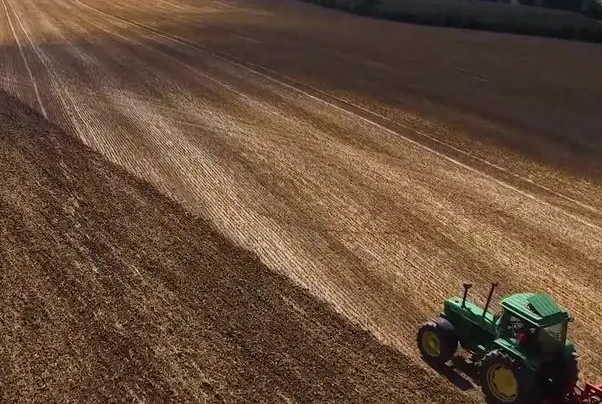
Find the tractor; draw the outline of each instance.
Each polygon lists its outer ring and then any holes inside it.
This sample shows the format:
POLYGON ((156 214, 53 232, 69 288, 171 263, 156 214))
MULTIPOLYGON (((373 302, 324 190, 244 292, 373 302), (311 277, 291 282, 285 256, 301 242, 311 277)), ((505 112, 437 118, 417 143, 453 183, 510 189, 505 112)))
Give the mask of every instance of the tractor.
POLYGON ((465 282, 463 296, 449 298, 444 301, 443 310, 439 317, 422 325, 417 333, 417 343, 423 358, 434 368, 441 367, 456 355, 459 347, 469 354, 468 360, 477 370, 479 384, 489 403, 498 404, 581 403, 602 403, 601 387, 589 384, 582 390, 577 385, 579 377, 578 358, 574 345, 567 337, 568 324, 574 320, 568 310, 558 305, 550 295, 543 293, 519 293, 506 297, 500 301, 501 313, 495 313, 489 308, 497 283, 492 284, 484 308, 466 299, 472 285, 465 282))

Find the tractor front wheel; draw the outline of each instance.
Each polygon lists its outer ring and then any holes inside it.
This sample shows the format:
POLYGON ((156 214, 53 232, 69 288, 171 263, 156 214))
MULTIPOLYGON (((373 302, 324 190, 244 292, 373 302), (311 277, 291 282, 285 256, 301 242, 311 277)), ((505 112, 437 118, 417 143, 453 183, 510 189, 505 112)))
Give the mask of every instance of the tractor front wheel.
POLYGON ((506 353, 500 350, 496 350, 487 354, 483 359, 480 375, 480 382, 483 393, 491 404, 531 404, 540 402, 541 395, 536 381, 535 374, 518 361, 506 353))
POLYGON ((422 325, 418 332, 417 339, 417 343, 420 351, 424 359, 432 365, 436 366, 440 366, 452 358, 456 351, 458 346, 458 337, 454 326, 446 319, 440 317, 432 321, 428 322, 422 325))

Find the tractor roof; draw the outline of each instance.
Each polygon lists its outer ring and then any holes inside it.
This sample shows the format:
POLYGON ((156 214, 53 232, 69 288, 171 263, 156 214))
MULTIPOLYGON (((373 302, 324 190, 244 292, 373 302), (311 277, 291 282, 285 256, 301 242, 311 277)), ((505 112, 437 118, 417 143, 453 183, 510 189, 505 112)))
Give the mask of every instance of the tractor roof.
POLYGON ((557 304, 550 295, 543 293, 518 293, 510 296, 502 300, 500 303, 503 308, 511 312, 518 317, 529 322, 538 327, 545 327, 545 326, 568 320, 571 317, 567 310, 557 304))

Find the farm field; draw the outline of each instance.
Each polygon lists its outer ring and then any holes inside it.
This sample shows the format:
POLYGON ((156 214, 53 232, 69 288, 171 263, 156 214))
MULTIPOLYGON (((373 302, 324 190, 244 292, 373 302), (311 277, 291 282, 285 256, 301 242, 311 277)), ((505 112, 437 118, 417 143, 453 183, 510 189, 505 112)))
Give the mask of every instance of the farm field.
POLYGON ((549 292, 577 316, 571 333, 580 351, 583 379, 602 380, 602 172, 602 122, 597 117, 602 91, 602 45, 410 25, 367 19, 291 0, 167 0, 111 2, 107 0, 0 0, 0 118, 3 126, 0 136, 0 300, 0 401, 13 402, 338 402, 483 403, 477 388, 463 389, 423 364, 415 346, 416 327, 439 312, 443 298, 460 292, 464 280, 476 284, 470 296, 483 303, 490 281, 501 281, 501 295, 523 290, 549 292))

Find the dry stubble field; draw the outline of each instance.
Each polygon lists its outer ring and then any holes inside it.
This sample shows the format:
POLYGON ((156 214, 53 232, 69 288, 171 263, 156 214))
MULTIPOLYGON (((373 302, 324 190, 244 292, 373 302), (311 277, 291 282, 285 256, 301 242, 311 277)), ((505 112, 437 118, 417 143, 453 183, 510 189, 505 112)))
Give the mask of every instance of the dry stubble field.
POLYGON ((599 104, 602 94, 600 45, 404 25, 360 18, 291 1, 256 0, 236 1, 155 0, 150 2, 94 0, 3 0, 0 6, 0 84, 6 93, 2 102, 0 230, 2 237, 0 396, 7 402, 92 401, 188 402, 192 401, 387 402, 481 402, 479 391, 464 391, 422 365, 414 346, 415 327, 438 311, 443 298, 458 291, 464 279, 480 285, 474 296, 482 299, 489 281, 501 280, 501 294, 525 289, 549 291, 577 315, 573 335, 581 352, 584 378, 602 379, 602 277, 602 206, 599 104))

